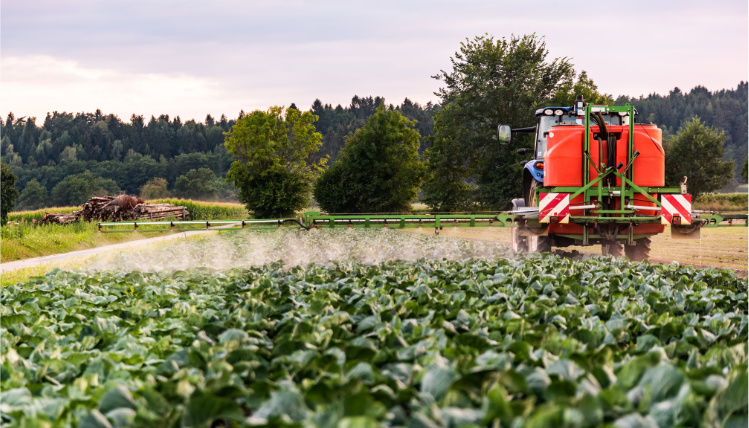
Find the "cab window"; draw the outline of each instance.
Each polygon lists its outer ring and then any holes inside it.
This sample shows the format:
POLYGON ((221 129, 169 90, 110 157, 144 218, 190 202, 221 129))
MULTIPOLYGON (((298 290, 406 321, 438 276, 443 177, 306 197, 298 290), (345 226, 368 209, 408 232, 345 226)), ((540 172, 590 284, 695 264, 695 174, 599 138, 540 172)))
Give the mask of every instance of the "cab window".
MULTIPOLYGON (((543 115, 538 117, 537 131, 536 136, 536 142, 535 159, 542 159, 545 155, 547 144, 547 137, 552 127, 561 124, 583 124, 583 120, 579 119, 575 116, 570 116, 565 114, 560 116, 555 115, 551 116, 543 115)), ((608 125, 622 125, 622 116, 605 114, 603 115, 604 119, 608 125)))

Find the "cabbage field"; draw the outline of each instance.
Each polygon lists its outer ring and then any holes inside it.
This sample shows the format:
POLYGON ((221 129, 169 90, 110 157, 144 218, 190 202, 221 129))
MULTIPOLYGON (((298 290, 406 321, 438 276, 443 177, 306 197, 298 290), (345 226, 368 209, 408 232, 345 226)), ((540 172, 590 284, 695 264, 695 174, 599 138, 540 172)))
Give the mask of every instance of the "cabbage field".
POLYGON ((58 271, 1 289, 0 374, 2 426, 161 427, 302 426, 361 428, 384 426, 436 427, 481 426, 504 427, 747 427, 747 281, 727 271, 673 265, 640 264, 604 257, 573 260, 550 254, 520 258, 483 242, 456 244, 448 238, 343 232, 328 236, 230 234, 191 244, 198 258, 180 265, 175 251, 173 269, 164 268, 171 261, 152 254, 120 255, 79 271, 58 271), (393 244, 402 250, 369 260, 364 249, 394 251, 393 244), (212 267, 209 259, 221 253, 227 259, 212 267), (449 255, 441 252, 440 241, 450 248, 449 255), (303 249, 318 255, 304 260, 303 249))

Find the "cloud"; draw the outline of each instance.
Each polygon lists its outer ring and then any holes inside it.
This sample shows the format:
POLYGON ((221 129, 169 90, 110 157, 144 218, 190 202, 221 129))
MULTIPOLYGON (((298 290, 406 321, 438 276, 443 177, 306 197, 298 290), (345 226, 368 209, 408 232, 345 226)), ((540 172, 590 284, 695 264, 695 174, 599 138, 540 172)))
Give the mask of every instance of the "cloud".
POLYGON ((498 38, 533 33, 545 36, 550 58, 570 57, 577 71, 586 70, 602 91, 615 95, 664 93, 676 86, 686 91, 699 84, 714 90, 733 87, 741 80, 747 80, 747 2, 723 2, 720 8, 704 1, 686 0, 657 2, 637 0, 625 7, 561 7, 547 1, 505 2, 482 0, 461 3, 439 0, 361 2, 322 0, 315 2, 291 0, 285 2, 228 0, 212 2, 180 0, 112 2, 89 0, 42 0, 30 1, 2 1, 2 109, 23 115, 21 108, 43 115, 46 111, 99 108, 129 117, 131 113, 203 118, 206 114, 235 116, 239 110, 265 109, 273 105, 310 106, 316 97, 327 103, 346 105, 352 96, 384 96, 388 102, 398 103, 406 97, 418 102, 437 101, 433 93, 441 84, 429 77, 450 66, 450 59, 465 38, 488 33, 498 38))
POLYGON ((111 69, 83 67, 75 61, 37 55, 5 57, 1 60, 3 85, 0 101, 4 110, 15 112, 19 115, 35 115, 41 120, 47 112, 54 110, 73 112, 92 112, 98 108, 107 113, 115 113, 126 121, 132 113, 154 115, 178 111, 190 112, 184 106, 199 106, 198 110, 191 111, 199 121, 212 109, 218 109, 221 102, 227 95, 218 83, 211 79, 176 73, 132 73, 111 69), (39 109, 40 105, 51 107, 45 111, 39 109))

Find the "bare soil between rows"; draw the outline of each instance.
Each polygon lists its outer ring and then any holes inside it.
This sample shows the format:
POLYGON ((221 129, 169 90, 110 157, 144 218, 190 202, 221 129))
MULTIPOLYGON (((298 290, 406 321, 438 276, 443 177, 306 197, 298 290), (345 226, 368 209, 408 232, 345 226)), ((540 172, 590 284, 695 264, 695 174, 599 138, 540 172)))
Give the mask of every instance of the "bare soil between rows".
MULTIPOLYGON (((693 266, 699 268, 715 268, 731 270, 740 276, 746 278, 749 273, 749 255, 747 249, 749 229, 745 227, 733 226, 735 227, 708 228, 701 231, 701 239, 695 240, 672 239, 668 227, 663 234, 652 237, 650 263, 657 263, 668 264, 675 261, 680 264, 693 266)), ((456 228, 446 227, 439 234, 443 236, 474 240, 497 242, 507 245, 511 245, 511 228, 456 228)), ((576 246, 558 249, 560 254, 571 253, 575 251, 581 254, 601 254, 600 246, 580 247, 576 246)), ((434 229, 407 229, 406 232, 417 233, 434 233, 434 229)))

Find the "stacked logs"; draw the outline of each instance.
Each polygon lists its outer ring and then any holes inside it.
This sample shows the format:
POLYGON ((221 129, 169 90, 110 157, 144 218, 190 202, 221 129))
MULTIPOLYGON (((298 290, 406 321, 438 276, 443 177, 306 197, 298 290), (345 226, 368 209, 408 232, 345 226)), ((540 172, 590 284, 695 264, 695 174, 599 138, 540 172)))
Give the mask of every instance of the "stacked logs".
POLYGON ((174 217, 179 220, 185 220, 189 214, 189 213, 184 206, 176 206, 167 203, 159 204, 154 204, 142 203, 135 206, 134 211, 136 214, 136 219, 151 220, 155 221, 160 220, 164 220, 168 217, 174 217))
POLYGON ((45 213, 42 223, 66 224, 81 219, 88 221, 115 221, 138 220, 163 220, 168 217, 172 217, 178 220, 185 220, 189 214, 185 207, 162 203, 158 204, 145 203, 142 199, 127 195, 120 195, 115 197, 110 196, 100 197, 93 197, 83 204, 81 210, 68 214, 59 214, 45 213))
POLYGON ((78 217, 74 214, 68 213, 45 213, 44 216, 40 222, 43 224, 68 224, 77 221, 78 217))
POLYGON ((115 197, 106 196, 104 197, 93 197, 83 204, 81 210, 74 212, 81 218, 87 221, 120 221, 134 218, 132 213, 135 206, 143 203, 142 199, 126 195, 122 195, 115 197))

